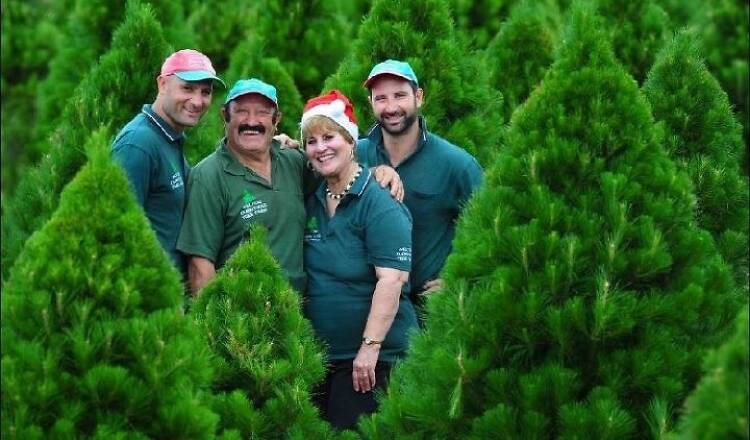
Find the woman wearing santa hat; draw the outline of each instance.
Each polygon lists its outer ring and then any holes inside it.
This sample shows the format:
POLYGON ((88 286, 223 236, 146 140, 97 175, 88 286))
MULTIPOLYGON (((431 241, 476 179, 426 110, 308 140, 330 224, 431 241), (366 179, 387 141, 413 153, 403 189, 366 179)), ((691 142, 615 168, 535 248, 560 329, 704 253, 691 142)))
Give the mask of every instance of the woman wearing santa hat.
POLYGON ((386 387, 392 363, 405 354, 409 333, 417 327, 416 315, 408 297, 408 277, 411 264, 411 217, 407 209, 374 181, 371 172, 358 164, 355 157, 358 130, 351 103, 343 94, 335 90, 307 101, 301 121, 302 140, 309 163, 324 179, 319 188, 306 199, 307 223, 304 236, 304 264, 309 280, 305 295, 305 314, 311 321, 318 337, 326 344, 329 364, 326 378, 317 396, 317 402, 327 420, 340 429, 354 427, 360 415, 373 412, 378 407, 372 390, 386 387))

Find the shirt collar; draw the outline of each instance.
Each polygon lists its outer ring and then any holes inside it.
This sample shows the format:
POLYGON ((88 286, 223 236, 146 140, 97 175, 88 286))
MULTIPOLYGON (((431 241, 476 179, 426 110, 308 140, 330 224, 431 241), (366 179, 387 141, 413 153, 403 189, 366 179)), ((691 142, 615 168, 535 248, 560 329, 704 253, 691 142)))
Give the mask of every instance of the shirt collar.
POLYGON ((183 141, 185 137, 184 133, 177 131, 156 113, 153 109, 151 104, 145 104, 142 108, 142 112, 151 123, 158 127, 162 133, 170 142, 174 143, 183 141))

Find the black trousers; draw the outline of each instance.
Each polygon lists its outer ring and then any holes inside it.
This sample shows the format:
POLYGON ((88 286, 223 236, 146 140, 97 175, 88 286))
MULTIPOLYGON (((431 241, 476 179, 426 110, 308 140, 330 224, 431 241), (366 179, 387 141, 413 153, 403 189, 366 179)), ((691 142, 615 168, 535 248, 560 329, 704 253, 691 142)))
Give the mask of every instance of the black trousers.
POLYGON ((375 368, 376 384, 373 390, 364 393, 354 391, 352 379, 353 365, 353 359, 338 361, 329 364, 325 381, 316 388, 313 401, 321 411, 324 418, 335 428, 339 430, 355 428, 359 416, 376 412, 377 406, 374 390, 379 390, 386 391, 392 365, 388 362, 378 361, 375 368))

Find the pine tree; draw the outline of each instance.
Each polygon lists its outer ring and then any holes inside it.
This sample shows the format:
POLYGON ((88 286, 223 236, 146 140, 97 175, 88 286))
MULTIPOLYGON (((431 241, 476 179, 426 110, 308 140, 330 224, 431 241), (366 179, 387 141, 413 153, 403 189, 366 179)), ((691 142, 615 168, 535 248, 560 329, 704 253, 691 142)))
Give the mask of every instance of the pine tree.
MULTIPOLYGON (((254 2, 228 2, 218 1, 201 1, 190 16, 191 27, 195 29, 200 47, 206 51, 220 71, 231 66, 231 52, 243 41, 242 37, 247 35, 263 43, 256 48, 268 57, 277 58, 292 77, 296 86, 305 98, 317 95, 324 80, 336 67, 347 52, 360 18, 352 16, 363 6, 349 0, 262 0, 254 2), (202 32, 211 28, 213 32, 202 32)), ((252 57, 258 54, 245 53, 252 57)), ((276 80, 269 77, 271 84, 276 80)), ((250 76, 258 76, 254 71, 250 76)))
POLYGON ((375 0, 370 12, 359 28, 358 36, 349 55, 338 68, 337 72, 326 80, 324 89, 339 89, 353 101, 357 119, 361 127, 366 127, 373 119, 366 89, 362 85, 374 65, 389 58, 407 61, 415 71, 425 92, 425 102, 421 110, 427 120, 429 129, 471 152, 485 165, 499 144, 503 128, 501 95, 490 86, 487 68, 482 65, 480 58, 459 42, 446 3, 438 0, 420 0, 408 2, 397 0, 375 0))
POLYGON ((8 439, 75 438, 212 438, 218 418, 207 406, 206 392, 212 379, 210 351, 192 321, 181 311, 183 292, 179 275, 173 268, 137 204, 123 171, 109 159, 108 133, 104 130, 93 133, 87 147, 92 158, 63 192, 58 209, 41 230, 29 239, 2 292, 2 437, 8 439))
MULTIPOLYGON (((37 96, 38 117, 35 138, 40 151, 46 151, 49 136, 58 124, 69 99, 70 91, 75 89, 101 55, 106 52, 113 37, 113 32, 124 19, 127 2, 112 2, 108 0, 74 0, 74 4, 69 14, 54 57, 49 60, 49 75, 41 82, 37 96)), ((181 2, 166 0, 144 0, 143 4, 150 4, 163 27, 164 36, 145 34, 139 36, 158 39, 164 38, 169 42, 183 48, 192 45, 193 39, 184 26, 185 16, 181 2)))
POLYGON ((686 31, 680 33, 659 55, 643 87, 644 92, 651 106, 655 120, 665 122, 665 138, 667 150, 687 169, 695 187, 699 225, 713 235, 725 260, 734 267, 737 283, 747 288, 748 278, 748 181, 741 173, 739 161, 743 152, 742 127, 735 119, 726 94, 704 64, 696 46, 698 35, 686 31))
POLYGON ((686 413, 680 421, 677 438, 686 440, 715 439, 750 439, 750 425, 748 421, 748 410, 750 406, 748 394, 750 369, 749 325, 747 304, 737 317, 734 334, 720 347, 708 355, 704 364, 706 373, 694 391, 688 398, 685 405, 686 413))
POLYGON ((4 195, 12 193, 24 168, 37 161, 40 154, 31 143, 32 134, 28 123, 36 118, 34 103, 37 86, 40 78, 46 77, 48 60, 54 52, 59 32, 59 25, 70 1, 53 2, 33 1, 2 0, 1 54, 2 66, 0 78, 1 103, 0 116, 2 123, 0 150, 2 157, 2 183, 0 187, 4 195))
POLYGON ((541 80, 545 72, 552 62, 560 24, 559 20, 560 12, 554 1, 539 2, 523 1, 514 5, 507 20, 501 26, 499 31, 489 44, 485 52, 485 64, 490 70, 490 83, 503 94, 504 120, 509 121, 512 113, 528 96, 541 80))
POLYGON ((544 438, 627 438, 656 437, 650 430, 657 407, 676 408, 698 379, 700 362, 706 346, 716 342, 737 310, 731 272, 717 253, 710 235, 694 224, 690 178, 671 161, 661 146, 646 102, 632 77, 616 62, 609 41, 593 12, 581 4, 574 6, 559 55, 538 89, 514 116, 504 147, 488 170, 483 188, 475 195, 459 223, 453 251, 442 274, 445 281, 443 293, 428 300, 426 331, 413 337, 409 356, 394 372, 379 414, 360 425, 368 438, 544 438))
POLYGON ((67 104, 57 128, 49 140, 52 147, 38 165, 26 172, 13 197, 5 203, 2 220, 2 268, 4 277, 29 236, 46 222, 57 207, 60 192, 82 166, 86 158, 80 148, 93 130, 103 124, 110 124, 110 128, 114 130, 127 122, 154 95, 156 75, 162 62, 171 51, 165 40, 151 8, 132 1, 126 13, 126 19, 114 34, 112 46, 75 90, 70 98, 65 100, 67 104))
POLYGON ((605 20, 604 28, 609 30, 612 40, 614 50, 618 59, 635 78, 640 84, 644 81, 647 73, 654 61, 656 54, 666 41, 667 33, 671 26, 668 15, 654 0, 636 0, 625 2, 617 0, 597 0, 598 10, 605 20))
POLYGON ((727 93, 736 113, 744 129, 744 140, 745 144, 744 157, 742 161, 745 175, 750 171, 750 159, 748 159, 748 146, 750 146, 750 91, 749 82, 750 42, 748 36, 750 21, 750 5, 747 1, 739 0, 720 0, 709 2, 701 2, 701 9, 694 15, 695 19, 693 25, 699 30, 707 65, 727 93))
POLYGON ((487 47, 490 41, 497 33, 502 26, 504 20, 508 17, 510 9, 516 4, 515 0, 450 0, 449 2, 457 29, 470 40, 469 41, 473 48, 483 49, 487 47))
POLYGON ((240 247, 213 281, 205 286, 195 304, 193 312, 198 325, 218 359, 215 392, 219 395, 215 407, 221 416, 221 428, 241 438, 326 438, 332 436, 330 425, 322 421, 310 399, 312 386, 323 379, 323 351, 314 338, 311 325, 302 315, 299 294, 291 288, 265 244, 266 232, 259 228, 250 230, 251 239, 240 247))
MULTIPOLYGON (((229 64, 224 78, 229 89, 237 80, 255 77, 275 86, 277 90, 279 109, 282 113, 282 118, 279 124, 279 132, 294 137, 299 130, 299 122, 303 105, 302 100, 293 79, 284 66, 277 58, 268 56, 264 52, 262 40, 252 32, 248 33, 232 51, 229 64)), ((219 141, 224 135, 224 123, 218 111, 206 113, 201 123, 188 137, 186 145, 186 153, 191 163, 196 163, 216 149, 219 141)), ((214 89, 214 99, 219 107, 223 102, 229 90, 214 89)))

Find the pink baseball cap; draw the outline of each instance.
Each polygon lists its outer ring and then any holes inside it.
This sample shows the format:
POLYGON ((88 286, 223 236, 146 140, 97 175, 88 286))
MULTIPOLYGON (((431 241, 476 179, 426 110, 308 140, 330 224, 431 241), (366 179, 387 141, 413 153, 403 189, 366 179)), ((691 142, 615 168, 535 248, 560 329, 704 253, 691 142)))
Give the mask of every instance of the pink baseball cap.
POLYGON ((171 54, 164 62, 161 68, 161 75, 166 76, 174 74, 179 78, 185 81, 199 81, 211 79, 226 87, 223 81, 217 76, 209 58, 205 55, 195 50, 189 49, 184 49, 171 54))

